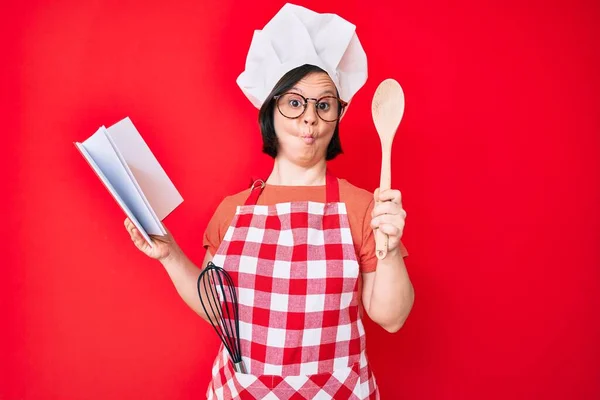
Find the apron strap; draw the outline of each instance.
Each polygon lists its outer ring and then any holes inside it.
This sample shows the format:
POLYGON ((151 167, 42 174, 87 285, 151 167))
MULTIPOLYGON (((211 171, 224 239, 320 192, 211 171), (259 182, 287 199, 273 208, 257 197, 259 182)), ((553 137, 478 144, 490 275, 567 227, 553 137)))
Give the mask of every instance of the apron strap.
POLYGON ((251 186, 251 190, 249 195, 246 200, 244 205, 256 205, 259 197, 263 190, 266 185, 264 180, 260 179, 253 179, 253 182, 251 186))
POLYGON ((337 178, 327 170, 326 179, 326 203, 336 203, 340 201, 339 190, 339 183, 337 178))
MULTIPOLYGON (((326 177, 326 203, 335 203, 339 202, 339 183, 337 178, 327 170, 326 177)), ((259 178, 253 180, 250 193, 246 200, 244 205, 256 205, 259 197, 266 185, 265 181, 259 178)))

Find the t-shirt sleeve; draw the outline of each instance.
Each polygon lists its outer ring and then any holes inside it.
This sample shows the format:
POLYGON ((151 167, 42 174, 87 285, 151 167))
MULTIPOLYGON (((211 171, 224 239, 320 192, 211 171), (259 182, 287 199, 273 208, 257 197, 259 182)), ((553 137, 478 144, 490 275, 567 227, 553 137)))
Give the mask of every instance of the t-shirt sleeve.
POLYGON ((372 212, 374 205, 374 200, 371 200, 367 208, 363 218, 362 231, 362 245, 360 251, 360 269, 362 273, 375 272, 377 265, 377 260, 375 252, 375 242, 373 230, 370 225, 372 212))
POLYGON ((214 256, 221 243, 225 233, 223 229, 228 226, 227 222, 228 214, 227 212, 228 206, 227 202, 228 198, 225 198, 218 206, 208 223, 203 238, 203 246, 214 256))
MULTIPOLYGON (((370 225, 371 221, 371 216, 374 205, 374 200, 371 200, 368 206, 363 222, 363 230, 362 245, 360 251, 360 267, 361 273, 367 273, 376 271, 378 258, 377 260, 375 251, 376 245, 374 232, 370 225)), ((407 257, 409 254, 401 239, 400 244, 400 252, 403 257, 407 257)))

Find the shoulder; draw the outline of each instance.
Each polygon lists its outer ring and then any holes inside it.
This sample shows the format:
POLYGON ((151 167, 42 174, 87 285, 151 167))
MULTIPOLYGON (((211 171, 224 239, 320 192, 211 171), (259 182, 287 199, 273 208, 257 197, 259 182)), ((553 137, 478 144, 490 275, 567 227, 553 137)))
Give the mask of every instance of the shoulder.
POLYGON ((241 191, 233 194, 226 195, 222 200, 218 206, 216 212, 223 215, 227 216, 235 213, 237 207, 244 204, 246 200, 250 193, 250 188, 241 191))
POLYGON ((211 254, 215 254, 221 242, 223 237, 235 214, 238 206, 244 204, 245 201, 250 192, 250 188, 237 193, 225 196, 218 205, 209 221, 204 234, 204 246, 210 250, 211 254))
POLYGON ((345 179, 339 178, 340 200, 347 203, 350 203, 358 208, 362 208, 366 209, 370 206, 373 201, 373 194, 367 190, 357 186, 345 179))

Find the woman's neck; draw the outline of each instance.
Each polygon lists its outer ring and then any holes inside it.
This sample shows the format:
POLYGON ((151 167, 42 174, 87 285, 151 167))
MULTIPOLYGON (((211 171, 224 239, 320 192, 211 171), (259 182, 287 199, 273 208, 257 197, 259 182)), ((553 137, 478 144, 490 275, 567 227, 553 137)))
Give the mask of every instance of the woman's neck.
POLYGON ((325 185, 325 181, 327 165, 325 160, 309 167, 301 166, 279 157, 275 159, 273 169, 266 183, 271 185, 290 186, 316 186, 325 185))

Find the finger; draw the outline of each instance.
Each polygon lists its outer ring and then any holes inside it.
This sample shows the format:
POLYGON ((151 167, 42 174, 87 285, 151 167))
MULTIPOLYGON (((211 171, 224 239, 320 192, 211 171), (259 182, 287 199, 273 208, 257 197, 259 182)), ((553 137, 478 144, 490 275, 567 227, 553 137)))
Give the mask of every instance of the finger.
POLYGON ((131 236, 132 232, 132 231, 135 227, 135 226, 131 220, 127 219, 125 221, 125 226, 127 230, 130 234, 131 236))
POLYGON ((133 242, 140 250, 145 251, 149 246, 145 239, 141 234, 135 227, 132 232, 132 240, 133 242))
POLYGON ((127 227, 127 229, 129 233, 133 240, 134 237, 141 238, 143 239, 143 235, 139 232, 138 228, 130 221, 127 227))
POLYGON ((394 237, 400 235, 401 229, 396 226, 389 224, 385 223, 387 224, 381 224, 378 229, 383 233, 387 234, 386 235, 394 237))
POLYGON ((375 229, 381 226, 381 225, 388 224, 403 228, 404 226, 404 221, 400 216, 394 215, 385 214, 376 217, 372 219, 370 224, 372 229, 375 229))
POLYGON ((146 242, 145 239, 138 229, 134 227, 131 231, 130 233, 131 235, 131 239, 136 245, 145 243, 146 242))
POLYGON ((388 214, 393 215, 397 215, 402 213, 402 207, 398 204, 389 201, 376 204, 372 211, 372 217, 376 217, 380 215, 388 214))
POLYGON ((390 201, 397 204, 401 204, 401 192, 398 190, 388 189, 380 192, 379 197, 380 202, 390 201))
POLYGON ((131 228, 129 231, 131 239, 131 240, 135 242, 135 241, 140 239, 140 235, 141 236, 136 228, 131 228))
POLYGON ((382 204, 382 208, 374 209, 373 212, 372 218, 374 218, 387 215, 391 216, 395 219, 396 218, 400 218, 400 220, 406 219, 407 214, 406 210, 401 207, 401 206, 394 203, 387 202, 382 204))
POLYGON ((375 202, 379 202, 379 192, 380 192, 379 188, 376 188, 376 189, 374 193, 374 198, 375 202))

